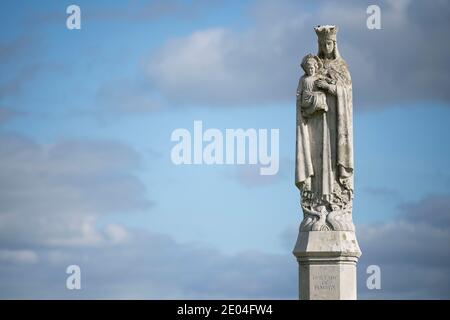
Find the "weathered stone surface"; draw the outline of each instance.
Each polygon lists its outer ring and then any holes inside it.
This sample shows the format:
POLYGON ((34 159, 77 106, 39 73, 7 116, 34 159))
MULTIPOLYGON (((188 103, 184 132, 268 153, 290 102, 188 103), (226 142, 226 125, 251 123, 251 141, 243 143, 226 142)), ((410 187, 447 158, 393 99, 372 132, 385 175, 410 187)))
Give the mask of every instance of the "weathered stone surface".
POLYGON ((353 123, 352 80, 346 63, 341 57, 337 47, 337 26, 319 26, 314 28, 318 37, 319 50, 317 55, 308 54, 303 59, 301 65, 305 73, 300 79, 297 90, 296 153, 295 184, 300 189, 303 218, 294 252, 299 264, 300 278, 300 299, 356 299, 356 263, 361 254, 354 232, 355 228, 352 220, 353 182, 354 167, 353 162, 353 123))
POLYGON ((306 262, 300 263, 300 271, 301 281, 299 290, 300 294, 299 298, 303 300, 355 300, 357 295, 356 288, 356 263, 344 261, 333 264, 309 263, 306 262))
POLYGON ((350 231, 312 231, 308 232, 299 232, 298 239, 293 253, 297 258, 299 265, 299 295, 300 299, 334 299, 356 299, 356 264, 361 252, 354 233, 350 231))
POLYGON ((300 232, 297 241, 294 251, 294 255, 298 258, 300 257, 317 256, 325 256, 329 257, 336 256, 343 256, 358 257, 362 254, 356 239, 355 233, 351 231, 311 231, 309 232, 300 232))
POLYGON ((296 109, 297 113, 296 126, 296 161, 295 182, 301 193, 301 205, 305 216, 301 226, 302 231, 337 230, 354 230, 352 219, 353 179, 353 143, 352 120, 352 80, 346 63, 339 54, 336 38, 337 28, 333 26, 321 26, 314 28, 318 36, 319 49, 317 55, 308 54, 303 59, 301 65, 305 73, 300 79, 298 84, 296 109))

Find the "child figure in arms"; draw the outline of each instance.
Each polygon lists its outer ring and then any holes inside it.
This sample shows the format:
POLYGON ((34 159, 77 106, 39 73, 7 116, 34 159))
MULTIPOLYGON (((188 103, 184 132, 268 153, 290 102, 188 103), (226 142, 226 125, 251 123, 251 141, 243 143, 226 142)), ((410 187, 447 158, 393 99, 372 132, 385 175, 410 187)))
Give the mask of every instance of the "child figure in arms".
POLYGON ((326 112, 328 108, 326 101, 326 96, 325 92, 319 90, 315 83, 318 80, 324 80, 330 83, 333 81, 329 78, 319 73, 320 67, 320 59, 312 54, 309 54, 303 58, 301 65, 302 69, 305 71, 305 75, 301 78, 298 91, 297 96, 300 101, 302 115, 307 118, 314 114, 315 112, 320 111, 326 112))

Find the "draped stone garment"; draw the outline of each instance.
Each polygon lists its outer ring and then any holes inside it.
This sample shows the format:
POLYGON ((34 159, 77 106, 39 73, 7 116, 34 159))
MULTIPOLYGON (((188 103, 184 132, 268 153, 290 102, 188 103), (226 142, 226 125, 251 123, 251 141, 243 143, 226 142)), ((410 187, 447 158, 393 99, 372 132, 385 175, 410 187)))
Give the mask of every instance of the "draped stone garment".
POLYGON ((350 74, 344 60, 339 57, 335 59, 322 60, 323 66, 320 72, 333 80, 330 89, 326 91, 326 99, 328 107, 328 112, 317 112, 305 118, 301 114, 302 77, 300 80, 297 92, 296 147, 296 162, 295 183, 302 193, 302 205, 312 208, 316 206, 326 206, 328 211, 343 209, 350 206, 353 193, 353 176, 352 109, 352 86, 350 74), (337 209, 331 209, 332 205, 337 209))

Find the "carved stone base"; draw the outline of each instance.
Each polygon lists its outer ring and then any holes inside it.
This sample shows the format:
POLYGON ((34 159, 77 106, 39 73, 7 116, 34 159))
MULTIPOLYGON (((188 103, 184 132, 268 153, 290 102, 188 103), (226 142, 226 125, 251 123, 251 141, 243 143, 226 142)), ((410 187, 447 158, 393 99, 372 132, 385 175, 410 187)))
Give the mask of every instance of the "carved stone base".
POLYGON ((299 298, 302 300, 353 300, 357 298, 356 275, 356 266, 358 259, 361 255, 360 249, 353 231, 311 231, 307 232, 299 232, 298 239, 293 252, 296 257, 299 264, 299 298))

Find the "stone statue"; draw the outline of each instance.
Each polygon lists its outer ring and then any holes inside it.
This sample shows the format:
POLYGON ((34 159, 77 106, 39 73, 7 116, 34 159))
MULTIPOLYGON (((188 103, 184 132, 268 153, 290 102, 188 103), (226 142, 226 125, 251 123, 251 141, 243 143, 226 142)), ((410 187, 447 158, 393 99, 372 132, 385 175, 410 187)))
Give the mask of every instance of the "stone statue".
POLYGON ((303 58, 301 64, 304 74, 299 80, 296 103, 297 116, 296 121, 296 159, 295 182, 301 193, 301 204, 303 216, 296 244, 293 252, 299 264, 299 299, 357 299, 356 266, 361 253, 356 237, 352 219, 353 179, 354 168, 353 163, 352 100, 352 82, 347 65, 339 53, 336 39, 337 27, 327 25, 314 28, 318 38, 319 49, 317 55, 309 54, 303 58))
POLYGON ((354 231, 352 220, 353 177, 352 108, 352 82, 346 62, 340 56, 336 42, 337 26, 319 26, 314 29, 318 37, 319 50, 316 56, 309 54, 303 58, 301 66, 305 73, 300 79, 297 91, 296 148, 296 159, 295 182, 301 193, 301 205, 304 215, 300 231, 354 231))

